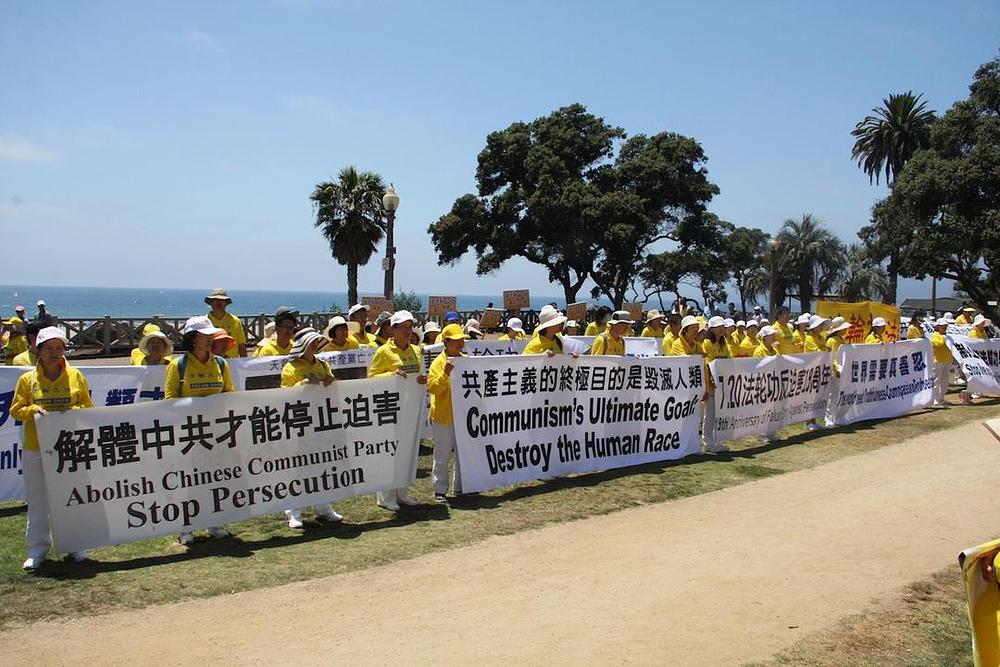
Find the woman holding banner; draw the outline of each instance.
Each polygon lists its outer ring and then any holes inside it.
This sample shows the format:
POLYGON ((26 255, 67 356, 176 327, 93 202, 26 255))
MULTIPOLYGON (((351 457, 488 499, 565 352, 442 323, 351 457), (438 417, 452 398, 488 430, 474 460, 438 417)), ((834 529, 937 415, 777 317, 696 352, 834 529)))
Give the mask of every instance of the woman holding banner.
POLYGON ((772 325, 778 335, 779 349, 782 354, 793 354, 802 350, 796 348, 794 336, 795 327, 789 323, 790 317, 790 310, 785 306, 779 306, 776 311, 775 321, 772 325))
POLYGON ((755 349, 760 343, 758 334, 760 329, 759 322, 755 319, 751 319, 746 324, 746 334, 740 344, 737 354, 737 356, 747 358, 752 357, 755 349))
POLYGON ((446 502, 449 483, 449 460, 453 452, 456 453, 453 490, 456 496, 462 493, 460 462, 457 457, 456 439, 452 406, 450 377, 454 367, 453 358, 463 356, 464 342, 468 337, 457 324, 449 324, 442 330, 441 335, 445 348, 432 362, 428 373, 427 386, 430 397, 429 419, 432 425, 434 436, 434 446, 432 472, 432 482, 434 486, 435 502, 446 502))
MULTIPOLYGON (((423 374, 422 356, 416 346, 411 344, 413 330, 416 320, 409 311, 402 310, 390 315, 391 338, 377 349, 368 371, 368 378, 381 377, 395 374, 405 378, 414 375, 418 385, 426 384, 428 378, 423 374)), ((400 505, 413 506, 419 504, 410 496, 407 487, 377 493, 377 504, 382 507, 391 511, 399 511, 400 505)))
POLYGON ((835 402, 838 395, 839 380, 842 369, 837 359, 839 348, 846 342, 842 336, 850 329, 851 324, 842 317, 837 316, 831 321, 824 346, 825 350, 831 352, 833 372, 830 381, 830 397, 828 401, 825 423, 828 428, 835 426, 835 402))
POLYGON ((337 351, 345 351, 355 349, 359 349, 360 346, 356 339, 349 334, 349 326, 347 321, 341 316, 335 316, 329 320, 325 333, 326 338, 328 342, 322 351, 326 352, 337 351))
MULTIPOLYGON (((28 557, 22 565, 25 570, 36 570, 47 557, 51 544, 49 508, 34 415, 45 415, 48 410, 61 411, 93 407, 88 386, 84 375, 65 361, 65 348, 68 341, 61 329, 54 327, 45 327, 39 331, 35 342, 38 358, 36 368, 24 373, 18 378, 9 413, 23 424, 22 468, 27 498, 26 542, 28 557)), ((89 560, 89 555, 85 550, 68 554, 73 561, 82 562, 89 560)))
POLYGON ((714 391, 715 387, 708 366, 714 359, 726 359, 731 357, 729 342, 726 335, 726 327, 725 320, 718 316, 714 316, 707 322, 707 332, 702 345, 702 350, 705 361, 705 386, 706 386, 703 431, 704 448, 706 452, 717 453, 727 452, 728 448, 717 440, 716 435, 714 391))
POLYGON ((803 351, 808 353, 811 352, 823 352, 826 348, 823 333, 826 325, 830 323, 829 319, 816 315, 812 315, 803 337, 803 351))
POLYGON ((171 362, 170 356, 173 352, 173 345, 169 338, 156 327, 157 329, 143 336, 138 343, 139 356, 133 360, 133 365, 144 365, 148 366, 157 365, 165 365, 171 362))
POLYGON ((521 319, 516 317, 512 317, 507 322, 505 328, 505 333, 497 339, 501 341, 516 341, 527 337, 523 327, 523 323, 521 319))
POLYGON ((883 344, 889 342, 886 336, 885 331, 887 324, 886 320, 881 317, 875 317, 872 321, 872 329, 863 342, 866 344, 883 344))
POLYGON ((564 353, 563 346, 558 334, 562 331, 563 325, 568 319, 561 312, 549 306, 544 306, 539 313, 539 322, 531 339, 526 345, 521 354, 530 355, 544 354, 551 356, 564 353))
POLYGON ((978 314, 973 321, 973 325, 969 333, 969 337, 974 339, 987 340, 990 338, 988 331, 988 329, 992 324, 991 320, 986 318, 983 314, 978 314))
POLYGON ((752 356, 755 358, 761 358, 769 356, 777 356, 781 353, 781 345, 779 341, 780 333, 775 327, 769 326, 765 326, 760 329, 760 343, 755 349, 752 356))
POLYGON ((606 330, 600 334, 594 339, 591 350, 591 355, 606 355, 625 356, 625 346, 624 335, 633 323, 628 312, 623 310, 614 312, 609 320, 606 330))
POLYGON ((698 343, 698 337, 700 329, 700 323, 696 317, 689 315, 684 317, 680 324, 680 330, 670 349, 669 356, 701 355, 702 351, 698 343))
MULTIPOLYGON (((197 316, 188 319, 182 331, 182 353, 174 358, 166 368, 165 377, 165 399, 172 399, 194 397, 203 397, 220 393, 235 391, 226 358, 212 353, 213 342, 216 334, 227 333, 225 329, 214 326, 208 316, 197 316), (197 381, 190 380, 197 377, 197 381)), ((207 532, 214 538, 228 537, 229 533, 223 526, 208 527, 207 532)), ((182 532, 179 536, 180 544, 189 545, 194 542, 193 532, 182 532)))
MULTIPOLYGON (((317 358, 316 354, 327 345, 329 340, 310 327, 306 327, 297 332, 289 354, 293 357, 283 367, 281 373, 281 387, 286 388, 300 386, 330 386, 335 380, 329 365, 324 361, 317 358)), ((325 503, 312 506, 316 518, 322 522, 335 523, 343 521, 343 516, 334 510, 331 505, 325 503)), ((304 526, 302 519, 303 508, 285 510, 289 528, 301 530, 304 526)), ((343 326, 346 331, 346 320, 343 326)))
POLYGON ((298 319, 299 311, 282 305, 276 311, 274 320, 275 324, 275 333, 273 338, 265 338, 258 346, 253 357, 280 356, 288 355, 293 343, 293 338, 298 327, 298 319))
POLYGON ((641 337, 648 337, 663 338, 665 334, 664 327, 665 316, 656 309, 652 309, 646 313, 645 325, 640 334, 641 337))
POLYGON ((945 398, 949 385, 949 373, 952 362, 952 355, 945 338, 949 321, 944 318, 940 318, 935 321, 934 330, 930 336, 933 350, 934 364, 934 382, 933 399, 934 405, 947 405, 945 398))

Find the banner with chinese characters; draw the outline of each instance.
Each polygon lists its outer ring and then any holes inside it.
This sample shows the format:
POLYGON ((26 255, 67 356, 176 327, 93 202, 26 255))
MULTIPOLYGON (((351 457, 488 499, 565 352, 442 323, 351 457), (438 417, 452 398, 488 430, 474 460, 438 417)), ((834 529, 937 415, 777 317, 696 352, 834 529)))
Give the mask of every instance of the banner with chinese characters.
POLYGON ((700 400, 704 392, 704 367, 701 357, 660 357, 656 358, 541 356, 532 355, 457 359, 451 377, 455 429, 464 492, 476 492, 530 480, 680 458, 699 451, 700 400))
MULTIPOLYGON (((632 357, 648 357, 659 356, 661 352, 660 345, 661 339, 625 336, 625 355, 632 357)), ((562 336, 563 345, 565 353, 589 354, 596 336, 562 336)))
MULTIPOLYGON (((839 316, 844 318, 851 326, 844 337, 848 343, 862 343, 867 335, 871 332, 871 323, 875 317, 883 317, 887 323, 885 331, 886 335, 891 342, 900 338, 900 312, 898 307, 873 301, 847 303, 819 300, 817 304, 817 314, 830 319, 839 316)), ((905 330, 901 333, 905 339, 905 330)))
MULTIPOLYGON (((263 389, 280 387, 280 377, 283 367, 293 357, 287 356, 257 357, 233 359, 228 360, 234 385, 237 390, 250 389, 263 389)), ((367 371, 376 348, 365 346, 354 350, 321 353, 316 356, 329 364, 334 375, 339 380, 367 378, 367 371)))
POLYGON ((713 397, 716 408, 716 433, 719 440, 729 440, 753 435, 766 436, 787 425, 815 419, 823 421, 830 396, 832 369, 831 353, 825 352, 756 358, 718 359, 711 362, 710 367, 716 384, 713 397))
MULTIPOLYGON (((130 404, 160 399, 164 397, 163 386, 165 366, 85 367, 79 367, 85 374, 94 405, 104 407, 130 404)), ((9 412, 18 378, 31 369, 27 367, 10 367, 0 366, 0 500, 13 500, 25 497, 21 464, 21 451, 22 425, 11 417, 9 412)))
POLYGON ((886 344, 842 345, 838 351, 838 362, 842 368, 834 403, 834 421, 837 426, 865 420, 892 417, 929 406, 933 401, 932 347, 929 339, 917 339, 886 344))
POLYGON ((955 360, 959 363, 967 381, 967 389, 970 393, 993 396, 1000 396, 1000 339, 977 339, 962 337, 954 337, 948 336, 946 340, 955 360))
POLYGON ((405 487, 414 480, 418 413, 426 391, 413 380, 390 377, 336 382, 329 387, 316 386, 239 392, 118 407, 68 411, 36 417, 56 550, 64 552, 173 534, 391 488, 405 487))

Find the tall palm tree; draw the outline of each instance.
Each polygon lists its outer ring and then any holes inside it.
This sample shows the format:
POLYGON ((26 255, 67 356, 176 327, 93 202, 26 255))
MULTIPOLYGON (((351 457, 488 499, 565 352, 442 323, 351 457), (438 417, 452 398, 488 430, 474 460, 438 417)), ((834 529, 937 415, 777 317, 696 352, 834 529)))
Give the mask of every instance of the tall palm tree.
POLYGON ((332 256, 342 265, 347 266, 349 306, 358 302, 358 267, 367 264, 385 235, 386 219, 381 200, 385 190, 384 183, 379 175, 373 172, 358 172, 353 165, 342 169, 336 182, 322 182, 317 184, 310 198, 314 205, 315 217, 314 226, 320 228, 330 247, 332 256))
MULTIPOLYGON (((891 186, 894 179, 917 150, 927 148, 930 143, 930 129, 935 119, 935 111, 926 109, 926 101, 921 101, 922 95, 914 95, 912 91, 883 98, 883 106, 872 109, 874 116, 870 115, 857 123, 851 134, 856 138, 851 157, 858 161, 858 165, 869 177, 870 181, 879 182, 880 175, 884 172, 887 185, 891 186)), ((889 281, 889 289, 885 298, 891 303, 895 303, 898 283, 898 259, 901 243, 891 229, 876 224, 874 228, 878 243, 882 248, 881 258, 889 258, 887 270, 889 281)))
POLYGON ((787 219, 776 236, 771 252, 779 275, 789 284, 798 286, 801 308, 803 312, 810 311, 814 295, 828 293, 836 282, 845 258, 844 244, 827 229, 823 223, 809 214, 803 214, 799 220, 787 219))
POLYGON ((852 244, 846 248, 846 259, 844 271, 839 282, 841 299, 849 302, 869 300, 883 300, 889 292, 889 281, 881 265, 868 251, 862 244, 852 244))

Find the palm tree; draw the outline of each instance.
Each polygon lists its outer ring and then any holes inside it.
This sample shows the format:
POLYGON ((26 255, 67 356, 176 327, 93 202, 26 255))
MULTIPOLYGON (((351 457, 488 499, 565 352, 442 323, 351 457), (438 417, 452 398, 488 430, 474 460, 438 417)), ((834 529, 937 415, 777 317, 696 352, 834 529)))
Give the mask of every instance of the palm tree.
POLYGON ((803 312, 810 311, 814 295, 828 293, 836 282, 845 258, 844 245, 822 223, 810 214, 803 214, 799 220, 787 219, 776 236, 772 250, 773 262, 782 283, 798 286, 801 308, 803 312))
POLYGON ((385 234, 386 220, 382 202, 385 186, 380 176, 373 172, 358 172, 352 165, 340 171, 337 182, 322 182, 317 184, 310 198, 313 203, 316 215, 314 226, 320 228, 330 247, 332 256, 342 265, 347 266, 348 282, 348 305, 358 303, 358 267, 367 263, 376 251, 385 234))
MULTIPOLYGON (((870 181, 879 182, 880 175, 884 172, 887 185, 891 186, 894 179, 917 150, 927 148, 930 142, 930 128, 935 119, 935 111, 926 109, 926 102, 921 100, 922 95, 914 95, 912 91, 899 94, 894 94, 883 100, 883 106, 872 110, 875 115, 866 117, 856 125, 851 134, 856 138, 851 157, 857 160, 859 168, 869 175, 870 181)), ((877 223, 874 230, 883 249, 880 259, 888 257, 889 290, 885 296, 890 303, 895 303, 898 279, 898 257, 900 246, 898 240, 892 240, 891 230, 886 228, 879 230, 877 223)))
POLYGON ((869 300, 879 301, 885 298, 889 291, 889 281, 882 266, 868 251, 862 244, 852 244, 846 248, 846 262, 845 269, 840 281, 840 296, 845 301, 851 302, 869 300))

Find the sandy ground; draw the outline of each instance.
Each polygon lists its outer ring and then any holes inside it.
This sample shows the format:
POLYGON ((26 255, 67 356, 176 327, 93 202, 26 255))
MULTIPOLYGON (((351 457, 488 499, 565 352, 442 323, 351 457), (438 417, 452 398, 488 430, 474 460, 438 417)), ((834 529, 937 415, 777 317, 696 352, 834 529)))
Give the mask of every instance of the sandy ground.
POLYGON ((1000 534, 1000 516, 995 505, 968 512, 969 499, 994 499, 1000 482, 999 443, 980 422, 971 424, 816 468, 773 477, 712 493, 533 531, 355 573, 274 588, 87 619, 41 623, 0 634, 0 653, 8 664, 205 664, 215 660, 229 663, 386 664, 497 664, 501 663, 726 665, 765 659, 805 635, 878 602, 891 604, 904 585, 953 564, 959 550, 1000 534))

